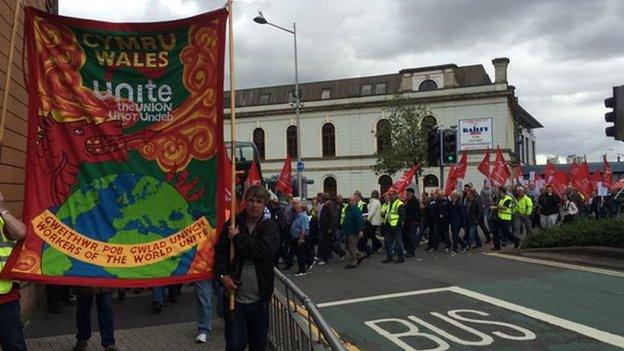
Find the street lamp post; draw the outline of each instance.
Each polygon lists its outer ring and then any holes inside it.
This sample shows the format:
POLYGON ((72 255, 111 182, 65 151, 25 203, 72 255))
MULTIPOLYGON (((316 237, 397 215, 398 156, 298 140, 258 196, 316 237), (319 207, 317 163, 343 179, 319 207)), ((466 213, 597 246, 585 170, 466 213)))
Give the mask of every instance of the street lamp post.
MULTIPOLYGON (((299 91, 298 67, 296 23, 293 22, 292 30, 274 24, 267 21, 260 10, 257 15, 253 20, 259 24, 267 24, 269 25, 287 32, 293 34, 294 38, 294 53, 295 75, 295 85, 294 100, 296 116, 297 140, 297 165, 301 164, 301 140, 300 113, 301 103, 299 91)), ((297 182, 298 196, 302 198, 302 172, 297 166, 297 182)))

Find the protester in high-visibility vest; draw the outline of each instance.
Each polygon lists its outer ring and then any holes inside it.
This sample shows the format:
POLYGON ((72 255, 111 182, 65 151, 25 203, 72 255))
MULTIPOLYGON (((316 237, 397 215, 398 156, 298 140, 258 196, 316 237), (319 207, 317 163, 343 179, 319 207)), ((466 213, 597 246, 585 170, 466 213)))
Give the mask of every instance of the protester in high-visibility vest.
POLYGON ((384 234, 385 240, 386 252, 387 258, 381 263, 388 263, 394 261, 394 251, 396 251, 398 257, 394 263, 403 263, 405 252, 402 237, 402 230, 405 217, 405 207, 403 202, 398 197, 398 193, 394 190, 390 190, 389 193, 390 198, 389 205, 385 218, 386 218, 386 233, 384 234))
POLYGON ((337 204, 340 216, 340 226, 342 226, 344 222, 345 214, 346 216, 346 211, 348 207, 348 204, 345 203, 343 198, 341 195, 337 195, 337 204))
MULTIPOLYGON (((5 280, 0 280, 0 344, 3 350, 20 351, 27 350, 20 315, 19 287, 16 282, 5 280)), ((5 206, 5 200, 3 195, 0 191, 0 271, 3 269, 17 241, 22 240, 26 234, 26 226, 20 221, 13 216, 5 206)))
POLYGON ((388 193, 384 194, 383 197, 384 202, 381 206, 381 216, 382 234, 385 230, 386 229, 382 228, 386 226, 386 215, 388 211, 390 203, 390 197, 388 193))
POLYGON ((491 207, 496 210, 497 216, 497 223, 495 227, 495 231, 493 236, 494 246, 492 250, 501 250, 501 238, 514 242, 514 248, 518 247, 520 242, 519 238, 514 235, 511 231, 512 211, 514 204, 514 199, 507 193, 505 188, 501 186, 498 189, 497 194, 500 200, 498 201, 497 205, 491 207))
POLYGON ((522 235, 522 226, 526 230, 526 234, 529 235, 531 234, 532 224, 533 202, 529 196, 525 194, 525 190, 523 186, 518 186, 516 190, 516 198, 517 202, 514 208, 514 233, 517 237, 522 235))

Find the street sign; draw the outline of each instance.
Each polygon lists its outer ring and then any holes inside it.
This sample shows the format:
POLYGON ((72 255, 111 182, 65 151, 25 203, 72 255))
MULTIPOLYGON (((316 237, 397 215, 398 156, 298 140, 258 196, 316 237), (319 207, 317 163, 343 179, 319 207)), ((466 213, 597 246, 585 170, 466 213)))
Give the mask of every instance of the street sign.
POLYGON ((303 171, 305 167, 304 163, 305 162, 299 161, 296 166, 298 171, 303 171))

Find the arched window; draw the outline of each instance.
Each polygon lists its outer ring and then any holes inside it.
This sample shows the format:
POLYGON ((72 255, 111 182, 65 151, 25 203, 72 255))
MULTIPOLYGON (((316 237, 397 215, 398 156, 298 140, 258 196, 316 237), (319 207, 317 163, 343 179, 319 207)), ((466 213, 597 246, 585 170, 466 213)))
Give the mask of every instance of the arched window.
POLYGON ((325 123, 322 127, 322 157, 336 157, 335 136, 335 128, 333 124, 329 123, 325 123))
POLYGON ((425 188, 435 188, 439 187, 439 184, 438 177, 434 175, 430 174, 424 177, 423 184, 425 188))
POLYGON ((377 152, 381 152, 391 147, 391 131, 390 122, 385 119, 380 119, 377 123, 376 127, 377 147, 377 152))
POLYGON ((380 190, 381 194, 385 194, 390 188, 392 185, 392 179, 390 176, 386 175, 381 175, 383 176, 379 177, 378 183, 380 187, 380 190))
POLYGON ((428 79, 421 82, 418 88, 418 91, 428 91, 437 90, 438 88, 438 86, 436 82, 430 79, 428 79))
POLYGON ((297 127, 295 126, 289 126, 287 129, 286 135, 287 153, 290 157, 296 158, 298 156, 297 153, 297 127))
POLYGON ((337 195, 337 183, 335 178, 331 176, 329 176, 324 179, 323 184, 323 192, 329 195, 330 198, 335 198, 337 195))
POLYGON ((253 132, 253 142, 255 145, 257 149, 260 160, 265 160, 265 134, 263 129, 261 128, 256 128, 253 132))

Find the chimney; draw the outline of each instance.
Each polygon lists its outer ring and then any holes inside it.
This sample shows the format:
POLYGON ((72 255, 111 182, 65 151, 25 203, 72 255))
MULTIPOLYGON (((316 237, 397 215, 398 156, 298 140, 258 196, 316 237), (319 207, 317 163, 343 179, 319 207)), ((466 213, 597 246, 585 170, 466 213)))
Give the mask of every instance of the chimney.
POLYGON ((510 61, 508 58, 504 57, 500 58, 496 58, 492 60, 492 62, 495 68, 495 83, 507 83, 507 67, 510 61))

